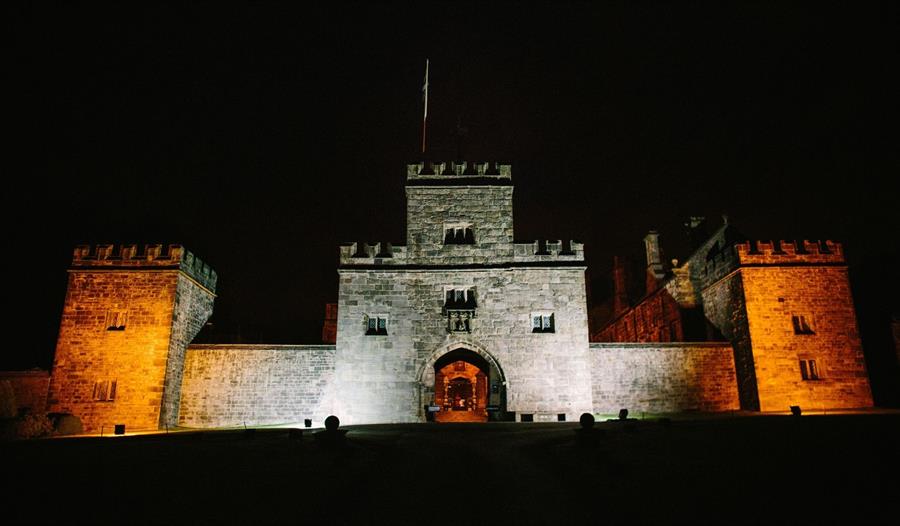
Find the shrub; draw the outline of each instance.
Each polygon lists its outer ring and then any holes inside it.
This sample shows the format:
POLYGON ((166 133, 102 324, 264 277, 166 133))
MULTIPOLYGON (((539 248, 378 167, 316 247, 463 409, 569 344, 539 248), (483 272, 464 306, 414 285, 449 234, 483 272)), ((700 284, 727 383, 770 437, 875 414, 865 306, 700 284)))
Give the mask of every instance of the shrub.
POLYGON ((53 430, 53 425, 49 418, 44 414, 40 413, 30 413, 16 419, 16 437, 20 439, 31 439, 50 435, 53 430))

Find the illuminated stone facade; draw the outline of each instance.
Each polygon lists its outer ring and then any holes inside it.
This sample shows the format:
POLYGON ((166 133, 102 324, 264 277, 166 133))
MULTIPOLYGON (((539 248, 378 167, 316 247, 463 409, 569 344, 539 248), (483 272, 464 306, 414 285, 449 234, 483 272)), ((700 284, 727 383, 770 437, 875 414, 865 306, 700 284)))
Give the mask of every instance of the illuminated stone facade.
POLYGON ((101 246, 76 248, 71 268, 50 385, 48 405, 49 411, 71 413, 81 418, 85 431, 110 430, 115 423, 126 423, 133 428, 155 428, 177 425, 183 364, 185 349, 212 313, 216 276, 212 270, 180 246, 148 246, 140 254, 135 246, 101 246))
POLYGON ((190 345, 185 360, 181 397, 179 425, 187 427, 213 427, 275 424, 313 419, 320 426, 330 412, 332 402, 326 395, 333 393, 334 361, 334 345, 190 345))
MULTIPOLYGON (((688 260, 671 268, 668 275, 660 274, 657 282, 649 281, 649 293, 632 308, 620 314, 598 334, 596 339, 602 341, 637 341, 628 330, 629 324, 659 325, 660 310, 652 307, 661 297, 666 298, 668 305, 692 312, 699 306, 709 326, 707 333, 721 335, 732 343, 741 407, 748 410, 781 411, 792 405, 816 409, 830 409, 872 406, 872 400, 842 246, 838 243, 748 242, 727 222, 697 248, 688 260), (640 321, 649 313, 648 322, 640 321)), ((678 330, 673 328, 649 340, 664 341, 678 330)), ((648 250, 648 270, 654 265, 653 251, 648 250)))
POLYGON ((509 165, 436 163, 433 167, 420 163, 407 167, 407 245, 352 244, 341 247, 336 362, 337 413, 352 423, 422 421, 427 405, 443 402, 435 393, 435 366, 444 355, 455 352, 470 363, 483 362, 490 389, 491 418, 560 419, 576 419, 581 412, 592 410, 583 246, 569 241, 514 243, 511 172, 509 165))
POLYGON ((732 348, 727 342, 658 342, 654 343, 590 343, 591 349, 594 411, 601 413, 614 414, 621 408, 658 413, 689 411, 716 412, 740 409, 732 348))
MULTIPOLYGON (((188 345, 212 313, 216 273, 181 247, 78 247, 74 255, 49 391, 48 410, 76 414, 90 433, 122 423, 132 430, 171 426, 206 427, 294 423, 309 419, 318 424, 333 413, 345 423, 514 420, 521 421, 574 421, 582 412, 615 413, 623 407, 636 412, 787 410, 791 404, 816 409, 872 406, 841 245, 833 243, 748 243, 727 224, 699 244, 693 255, 681 264, 663 265, 656 233, 646 236, 648 294, 634 306, 618 291, 612 322, 594 337, 608 343, 589 343, 583 244, 570 241, 514 242, 512 167, 493 163, 432 163, 407 166, 407 244, 349 243, 340 247, 338 304, 327 306, 323 337, 334 345, 188 345)), ((617 289, 625 275, 615 271, 617 289)))

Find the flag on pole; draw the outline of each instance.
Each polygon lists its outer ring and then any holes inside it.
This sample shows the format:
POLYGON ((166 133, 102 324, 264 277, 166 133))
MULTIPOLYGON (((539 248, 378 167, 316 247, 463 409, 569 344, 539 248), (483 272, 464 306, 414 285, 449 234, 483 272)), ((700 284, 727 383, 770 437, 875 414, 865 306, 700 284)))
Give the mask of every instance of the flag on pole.
POLYGON ((424 113, 423 120, 427 119, 428 102, 429 72, 429 59, 426 59, 426 68, 423 89, 422 87, 424 102, 424 113))
POLYGON ((428 105, 428 88, 429 84, 428 80, 429 74, 429 61, 430 60, 426 59, 426 68, 423 88, 422 88, 424 104, 423 122, 422 139, 422 153, 424 153, 426 148, 426 128, 428 105))

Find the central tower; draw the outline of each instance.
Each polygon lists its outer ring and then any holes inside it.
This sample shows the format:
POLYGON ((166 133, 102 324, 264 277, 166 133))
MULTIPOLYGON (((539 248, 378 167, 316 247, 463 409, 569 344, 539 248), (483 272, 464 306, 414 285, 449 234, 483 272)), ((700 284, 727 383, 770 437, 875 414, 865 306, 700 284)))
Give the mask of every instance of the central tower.
POLYGON ((513 259, 513 190, 510 165, 485 163, 436 163, 430 166, 419 164, 408 165, 406 190, 407 206, 407 244, 410 263, 435 265, 486 264, 508 262, 513 259))
POLYGON ((437 420, 474 421, 485 419, 566 420, 591 409, 591 397, 583 245, 570 241, 514 242, 511 165, 496 163, 420 163, 407 165, 407 245, 398 247, 385 242, 344 244, 341 248, 336 355, 335 413, 352 423, 425 421, 428 407, 454 416, 437 420))

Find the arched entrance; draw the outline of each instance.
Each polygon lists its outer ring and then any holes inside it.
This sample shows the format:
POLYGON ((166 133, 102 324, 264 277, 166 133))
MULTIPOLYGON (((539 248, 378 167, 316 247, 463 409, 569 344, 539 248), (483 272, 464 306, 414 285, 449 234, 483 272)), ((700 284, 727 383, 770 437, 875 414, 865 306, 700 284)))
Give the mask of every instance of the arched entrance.
POLYGON ((468 346, 458 345, 437 351, 426 364, 420 375, 425 396, 432 413, 430 419, 440 422, 483 422, 502 419, 505 405, 505 381, 502 372, 494 359, 485 351, 477 347, 471 350, 468 346))

